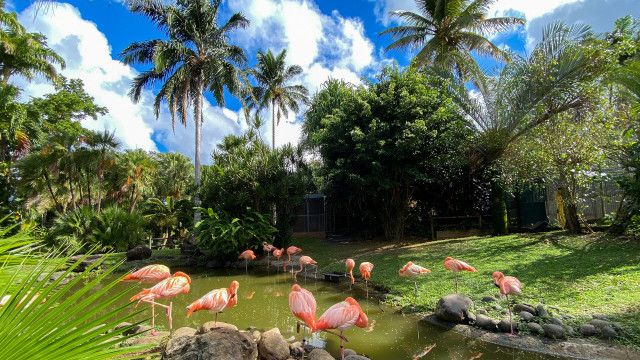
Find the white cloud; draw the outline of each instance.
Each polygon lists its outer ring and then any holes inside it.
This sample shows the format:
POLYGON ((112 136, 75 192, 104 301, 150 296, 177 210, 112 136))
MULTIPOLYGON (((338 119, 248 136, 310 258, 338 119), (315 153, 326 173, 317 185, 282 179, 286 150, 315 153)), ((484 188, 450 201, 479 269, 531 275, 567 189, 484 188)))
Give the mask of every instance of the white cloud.
MULTIPOLYGON (((172 133, 170 117, 166 110, 161 113, 160 119, 156 121, 153 111, 153 94, 149 91, 144 91, 140 103, 134 104, 127 95, 131 81, 137 73, 135 69, 115 59, 106 36, 100 31, 94 23, 84 19, 76 8, 68 4, 49 4, 46 8, 36 9, 34 4, 19 15, 20 20, 31 31, 40 32, 47 36, 49 46, 56 50, 68 63, 62 74, 69 78, 78 78, 84 81, 86 91, 95 98, 96 103, 107 108, 109 113, 95 121, 91 119, 83 120, 83 125, 94 130, 106 130, 114 131, 124 148, 141 148, 147 150, 157 150, 156 141, 171 151, 178 151, 193 157, 194 153, 194 138, 193 123, 189 122, 186 129, 177 123, 175 134, 172 133)), ((212 106, 205 100, 205 122, 203 126, 201 154, 203 162, 209 162, 209 154, 221 138, 230 133, 239 133, 241 127, 238 123, 238 114, 230 110, 212 106)), ((28 83, 18 80, 25 89, 24 94, 28 96, 40 96, 54 90, 51 86, 40 80, 28 83)))
POLYGON ((489 14, 492 16, 498 16, 513 15, 514 11, 522 14, 528 22, 529 21, 548 13, 563 5, 577 2, 581 2, 584 0, 537 0, 533 1, 529 0, 498 0, 490 7, 489 14))

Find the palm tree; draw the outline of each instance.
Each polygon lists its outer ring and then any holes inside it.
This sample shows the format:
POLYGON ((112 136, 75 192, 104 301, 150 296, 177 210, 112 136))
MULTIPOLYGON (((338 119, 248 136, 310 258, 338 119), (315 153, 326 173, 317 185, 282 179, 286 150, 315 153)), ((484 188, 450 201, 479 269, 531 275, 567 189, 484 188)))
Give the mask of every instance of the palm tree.
POLYGON ((178 153, 159 153, 157 156, 158 167, 157 165, 157 174, 155 180, 154 179, 156 196, 164 198, 170 196, 178 200, 182 199, 185 195, 190 194, 193 189, 193 165, 190 159, 185 155, 178 153), (171 182, 166 180, 171 178, 171 182))
POLYGON ((463 84, 457 84, 453 90, 454 99, 469 121, 471 126, 477 133, 472 156, 475 168, 490 172, 491 191, 495 233, 502 234, 507 232, 508 228, 504 191, 501 179, 501 172, 497 163, 509 146, 536 127, 551 120, 558 114, 585 106, 588 102, 590 94, 584 85, 595 79, 603 73, 607 66, 602 53, 584 43, 591 35, 589 26, 569 26, 557 22, 544 28, 542 39, 528 58, 518 58, 504 67, 497 77, 483 80, 475 93, 471 93, 463 84))
POLYGON ((90 136, 87 140, 92 149, 92 154, 96 161, 96 171, 95 175, 97 178, 97 212, 101 212, 102 198, 102 192, 104 184, 105 171, 115 165, 115 156, 114 151, 120 145, 113 132, 109 132, 105 129, 103 132, 93 133, 90 136))
MULTIPOLYGON (((139 102, 143 88, 160 84, 160 89, 155 99, 155 113, 158 118, 162 101, 167 101, 172 119, 172 124, 175 128, 176 117, 184 126, 188 120, 188 110, 193 104, 193 118, 195 125, 195 186, 200 187, 200 151, 203 102, 205 89, 210 91, 219 106, 224 106, 224 88, 232 94, 239 94, 242 90, 241 73, 237 67, 246 62, 246 56, 242 48, 228 43, 230 31, 249 26, 249 20, 239 13, 234 13, 224 25, 218 27, 218 14, 221 0, 182 0, 173 5, 167 5, 162 0, 128 0, 129 8, 132 12, 148 16, 169 38, 132 43, 122 53, 124 62, 128 64, 138 63, 153 64, 152 68, 135 77, 129 94, 135 102, 139 102)), ((199 221, 199 212, 195 213, 194 220, 199 221)), ((199 200, 196 194, 195 203, 199 207, 199 200)))
POLYGON ((413 61, 414 66, 423 67, 432 65, 453 73, 462 79, 481 79, 483 74, 478 65, 472 56, 471 52, 503 61, 507 61, 511 58, 507 52, 501 49, 485 36, 500 32, 525 23, 525 19, 513 17, 505 17, 487 18, 487 12, 490 6, 495 0, 415 0, 419 13, 400 9, 390 14, 405 22, 401 25, 389 28, 379 34, 384 35, 391 35, 395 41, 387 46, 387 50, 399 48, 411 48, 420 49, 413 61))
POLYGON ((166 246, 171 234, 171 231, 179 226, 179 201, 174 200, 170 195, 163 200, 156 198, 150 198, 146 201, 144 210, 145 218, 152 222, 154 226, 156 226, 165 232, 165 237, 162 246, 166 246))
POLYGON ((274 55, 270 49, 266 53, 259 51, 257 55, 257 64, 255 69, 250 70, 250 74, 256 79, 258 85, 252 88, 252 97, 247 98, 247 102, 258 111, 261 110, 267 106, 271 106, 272 118, 272 148, 275 148, 275 126, 279 123, 282 116, 287 117, 290 111, 298 112, 300 103, 306 104, 309 102, 308 91, 303 85, 288 85, 293 78, 301 74, 303 70, 300 66, 296 65, 285 66, 286 50, 282 50, 279 54, 274 55))

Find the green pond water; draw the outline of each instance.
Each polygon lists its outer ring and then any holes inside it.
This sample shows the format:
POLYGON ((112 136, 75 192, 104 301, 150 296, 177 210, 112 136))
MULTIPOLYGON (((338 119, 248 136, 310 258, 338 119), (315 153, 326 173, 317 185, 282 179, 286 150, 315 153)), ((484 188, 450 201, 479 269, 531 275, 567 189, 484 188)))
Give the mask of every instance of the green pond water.
MULTIPOLYGON (((349 341, 346 346, 375 360, 384 359, 394 360, 411 359, 429 346, 436 345, 424 359, 521 359, 525 360, 556 359, 559 358, 506 348, 467 338, 454 332, 421 322, 415 315, 402 315, 393 308, 378 304, 378 300, 365 298, 365 294, 354 290, 349 290, 348 286, 299 278, 299 284, 313 293, 318 303, 318 317, 330 306, 351 296, 357 299, 368 316, 370 325, 367 329, 353 328, 344 332, 349 341)), ((174 329, 184 326, 196 328, 205 322, 213 320, 213 314, 203 311, 195 313, 190 318, 186 317, 186 306, 212 289, 227 287, 233 279, 240 282, 238 305, 234 308, 219 315, 218 320, 236 325, 240 330, 252 326, 264 331, 277 326, 286 338, 293 336, 299 339, 301 335, 296 333, 296 321, 290 312, 288 305, 288 296, 293 280, 288 274, 276 273, 245 274, 244 270, 226 269, 221 271, 197 272, 193 270, 182 270, 191 275, 192 281, 190 294, 177 296, 173 301, 174 309, 174 329)), ((339 342, 337 338, 327 333, 314 334, 309 340, 312 345, 325 348, 335 356, 339 355, 339 342)), ((143 287, 139 284, 121 283, 113 292, 129 288, 131 296, 143 287)), ((159 329, 168 327, 164 312, 157 310, 156 324, 159 329)), ((150 307, 148 313, 141 315, 141 319, 150 316, 150 307)), ((124 303, 129 300, 124 298, 120 301, 124 303)))

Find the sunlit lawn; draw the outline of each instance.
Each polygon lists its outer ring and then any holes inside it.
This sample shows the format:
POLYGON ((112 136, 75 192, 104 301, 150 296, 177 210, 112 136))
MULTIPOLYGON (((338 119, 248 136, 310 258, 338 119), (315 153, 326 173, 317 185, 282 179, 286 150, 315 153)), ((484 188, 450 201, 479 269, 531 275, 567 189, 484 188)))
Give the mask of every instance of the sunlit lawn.
POLYGON ((337 244, 310 238, 298 238, 293 242, 319 262, 321 271, 344 271, 344 258, 353 257, 358 264, 363 261, 369 261, 375 264, 372 279, 374 284, 394 294, 399 305, 405 306, 414 302, 412 281, 397 276, 397 270, 409 260, 433 270, 419 281, 419 297, 416 302, 419 308, 432 310, 440 297, 454 291, 454 275, 444 270, 442 263, 445 256, 452 256, 466 261, 477 268, 479 272, 460 274, 459 292, 467 294, 480 306, 482 296, 497 294, 491 280, 491 272, 498 271, 518 277, 523 284, 523 293, 519 300, 535 305, 540 302, 557 307, 564 313, 575 316, 576 324, 596 313, 609 315, 612 320, 623 322, 630 331, 622 341, 640 346, 640 242, 597 234, 579 236, 569 236, 556 232, 544 234, 531 234, 448 240, 391 246, 380 243, 360 242, 337 244))

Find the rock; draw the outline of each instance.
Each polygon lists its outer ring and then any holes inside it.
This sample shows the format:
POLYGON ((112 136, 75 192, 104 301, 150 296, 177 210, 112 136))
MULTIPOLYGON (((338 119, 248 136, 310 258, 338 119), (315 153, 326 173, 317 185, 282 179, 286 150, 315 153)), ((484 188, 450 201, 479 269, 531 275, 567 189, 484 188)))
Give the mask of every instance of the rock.
POLYGON ((496 325, 492 319, 484 315, 483 315, 478 314, 476 318, 475 325, 480 328, 483 329, 492 331, 496 331, 497 330, 497 326, 496 325))
POLYGON ((236 326, 235 325, 222 322, 219 322, 209 321, 200 326, 197 332, 197 334, 202 334, 218 328, 224 328, 234 330, 238 330, 236 326))
POLYGON ((592 314, 592 318, 595 319, 607 321, 609 320, 607 315, 602 314, 592 314))
POLYGON ((561 326, 564 326, 564 324, 562 320, 558 318, 550 318, 549 321, 552 325, 553 324, 561 326))
POLYGON ((516 333, 518 329, 517 328, 517 323, 515 322, 510 322, 509 319, 502 319, 498 324, 498 329, 502 332, 506 333, 510 333, 512 328, 514 333, 516 333))
POLYGON ((536 312, 537 316, 544 318, 549 316, 549 315, 543 304, 538 304, 536 307, 536 312))
MULTIPOLYGON (((151 327, 147 325, 137 324, 139 325, 134 325, 130 328, 122 332, 122 335, 126 336, 148 332, 151 330, 151 327)), ((124 327, 131 326, 132 324, 125 322, 118 325, 117 325, 115 329, 120 329, 124 327)))
POLYGON ((152 253, 151 249, 146 246, 144 246, 140 245, 127 251, 126 254, 127 261, 143 260, 147 259, 151 257, 152 253))
POLYGON ((587 337, 596 335, 598 334, 598 330, 594 325, 590 324, 584 324, 580 326, 579 331, 582 335, 587 337))
POLYGON ((494 302, 498 300, 495 297, 491 296, 485 296, 480 300, 483 302, 494 302))
POLYGON ((476 321, 476 315, 470 312, 468 314, 468 319, 467 319, 469 323, 472 323, 476 321))
POLYGON ((436 306, 435 315, 441 320, 454 323, 468 323, 468 319, 469 309, 474 305, 471 299, 463 295, 457 294, 450 294, 440 299, 436 306))
POLYGON ((541 325, 537 323, 531 322, 532 323, 527 323, 527 327, 531 333, 535 334, 540 335, 544 334, 544 330, 541 325))
POLYGON ((364 356, 358 355, 348 355, 350 356, 345 356, 344 360, 370 360, 370 359, 364 356))
POLYGON ((120 330, 127 327, 132 326, 132 324, 128 322, 122 322, 114 327, 114 330, 120 330))
POLYGON ((123 344, 125 346, 151 345, 153 349, 158 349, 165 339, 166 339, 170 336, 169 332, 165 331, 158 331, 155 336, 145 336, 130 338, 124 341, 123 344))
POLYGON ((530 312, 526 311, 520 311, 519 315, 521 319, 525 321, 525 322, 529 322, 533 320, 535 316, 530 312))
POLYGON ((251 336, 256 343, 259 343, 261 339, 262 333, 261 335, 260 331, 255 330, 251 332, 251 336))
POLYGON ((611 324, 607 321, 599 319, 593 319, 588 323, 594 326, 599 330, 601 331, 604 328, 608 326, 611 326, 611 324))
POLYGON ((344 349, 343 353, 344 357, 347 357, 351 355, 357 355, 357 352, 355 350, 351 349, 344 349))
POLYGON ((172 337, 175 338, 183 336, 193 336, 196 334, 197 330, 193 328, 189 327, 181 327, 174 331, 172 337))
POLYGON ((304 349, 301 342, 295 342, 289 345, 289 347, 290 355, 295 358, 300 358, 302 357, 304 353, 304 349))
POLYGON ((512 311, 520 313, 521 312, 527 312, 533 315, 537 314, 536 313, 536 308, 535 310, 532 306, 525 304, 515 304, 512 311))
POLYGON ((614 338, 618 336, 617 331, 611 326, 606 326, 601 329, 601 336, 606 339, 610 339, 614 338))
POLYGON ((260 359, 267 360, 286 360, 290 354, 290 350, 288 344, 281 334, 279 328, 274 328, 263 333, 262 333, 258 348, 260 359))
POLYGON ((494 310, 498 311, 502 311, 503 309, 503 307, 499 305, 494 303, 495 304, 491 304, 491 306, 494 310))
POLYGON ((484 309, 478 309, 476 312, 477 314, 482 315, 487 315, 487 311, 484 309))
POLYGON ((220 360, 253 360, 257 359, 258 353, 257 347, 250 337, 236 330, 224 327, 226 328, 216 328, 205 333, 189 337, 184 336, 171 339, 167 345, 163 356, 163 360, 188 360, 197 359, 220 360))
POLYGON ((570 326, 566 325, 563 326, 568 337, 570 337, 574 336, 574 328, 570 326))
POLYGON ((555 339, 562 339, 566 338, 566 332, 565 330, 562 326, 554 324, 543 324, 542 327, 544 331, 545 336, 555 339))
POLYGON ((82 272, 93 265, 97 261, 103 256, 99 254, 90 255, 85 257, 85 255, 79 255, 71 256, 68 261, 72 264, 78 263, 76 267, 71 270, 74 272, 82 272))
POLYGON ((326 350, 317 348, 311 351, 308 356, 308 360, 335 360, 326 350))

